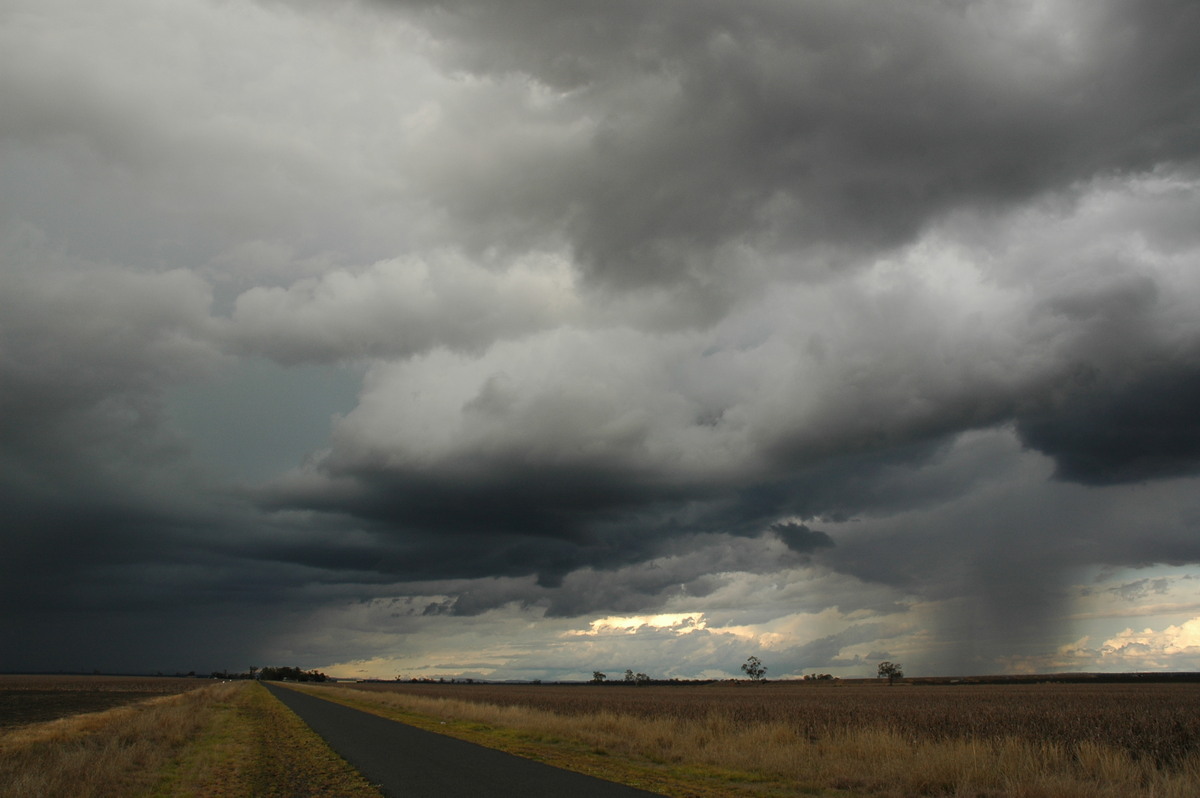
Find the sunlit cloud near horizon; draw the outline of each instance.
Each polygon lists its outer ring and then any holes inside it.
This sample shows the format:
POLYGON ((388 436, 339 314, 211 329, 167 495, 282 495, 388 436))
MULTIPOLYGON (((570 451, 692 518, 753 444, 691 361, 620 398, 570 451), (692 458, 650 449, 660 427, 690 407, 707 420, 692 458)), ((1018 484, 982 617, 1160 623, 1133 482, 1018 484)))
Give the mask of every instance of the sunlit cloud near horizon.
POLYGON ((884 659, 915 675, 1200 669, 1200 49, 1200 7, 1188 0, 902 0, 518 2, 118 0, 101 8, 71 0, 0 0, 0 638, 0 671, 200 672, 288 664, 354 678, 584 679, 631 670, 659 678, 732 678, 753 654, 774 678, 873 676, 884 659))

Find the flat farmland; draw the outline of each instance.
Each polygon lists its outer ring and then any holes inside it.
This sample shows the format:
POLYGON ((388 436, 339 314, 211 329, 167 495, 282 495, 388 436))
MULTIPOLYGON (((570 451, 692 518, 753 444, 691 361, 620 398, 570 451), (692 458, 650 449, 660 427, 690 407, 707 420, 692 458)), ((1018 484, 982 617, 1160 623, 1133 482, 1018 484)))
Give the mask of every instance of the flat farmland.
POLYGON ((98 712, 159 696, 182 693, 212 683, 206 679, 164 677, 42 675, 0 675, 0 729, 47 721, 87 712, 98 712))
POLYGON ((855 728, 881 729, 914 739, 933 740, 1012 738, 1069 746, 1087 742, 1110 746, 1164 765, 1200 751, 1200 684, 1150 684, 898 685, 890 687, 881 684, 783 682, 779 683, 630 687, 623 685, 489 685, 385 683, 358 683, 352 688, 369 692, 388 692, 539 710, 567 716, 611 713, 649 719, 700 720, 717 718, 734 725, 782 724, 813 740, 855 728))
POLYGON ((705 685, 524 685, 373 683, 309 689, 349 704, 472 739, 533 757, 571 761, 579 769, 680 796, 855 795, 897 798, 912 796, 952 796, 959 798, 1125 798, 1132 795, 1181 798, 1200 796, 1200 683, 1128 683, 886 684, 865 682, 716 683, 705 685))

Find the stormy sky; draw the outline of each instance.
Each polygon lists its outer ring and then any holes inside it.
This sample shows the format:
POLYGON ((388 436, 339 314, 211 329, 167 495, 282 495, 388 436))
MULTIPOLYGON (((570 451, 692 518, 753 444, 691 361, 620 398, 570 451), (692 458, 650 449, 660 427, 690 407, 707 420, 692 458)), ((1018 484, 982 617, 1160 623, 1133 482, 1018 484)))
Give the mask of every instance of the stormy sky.
POLYGON ((887 658, 914 674, 1200 669, 1200 5, 1191 0, 582 0, 345 0, 0 0, 0 671, 201 671, 292 664, 340 675, 572 679, 629 668, 658 677, 729 676, 752 653, 778 678, 816 672, 865 677, 887 658))

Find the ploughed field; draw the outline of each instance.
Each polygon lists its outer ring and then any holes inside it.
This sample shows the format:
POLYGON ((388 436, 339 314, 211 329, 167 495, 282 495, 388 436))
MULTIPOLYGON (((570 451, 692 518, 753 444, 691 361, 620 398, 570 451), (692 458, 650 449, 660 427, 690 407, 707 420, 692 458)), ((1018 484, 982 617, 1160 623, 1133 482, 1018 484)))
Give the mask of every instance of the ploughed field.
POLYGON ((82 713, 101 711, 159 696, 181 693, 212 683, 205 679, 165 677, 26 675, 0 675, 0 729, 47 721, 82 713))
POLYGON ((604 712, 647 718, 691 720, 718 717, 738 726, 782 722, 814 741, 842 731, 880 729, 894 732, 914 741, 1015 738, 1037 744, 1047 743, 1072 748, 1086 742, 1115 747, 1138 759, 1169 767, 1200 751, 1200 684, 1020 684, 886 685, 870 683, 788 682, 633 687, 624 685, 508 685, 383 682, 353 684, 354 689, 370 692, 389 692, 507 706, 519 706, 573 717, 604 712))

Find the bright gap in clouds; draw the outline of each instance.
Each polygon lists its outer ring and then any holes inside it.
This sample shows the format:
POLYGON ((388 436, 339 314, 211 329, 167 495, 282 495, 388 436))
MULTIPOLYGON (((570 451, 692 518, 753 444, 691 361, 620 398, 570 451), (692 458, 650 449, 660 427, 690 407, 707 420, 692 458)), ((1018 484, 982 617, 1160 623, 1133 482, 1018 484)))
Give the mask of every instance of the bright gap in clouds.
POLYGON ((664 630, 680 634, 687 634, 707 628, 707 621, 703 613, 677 613, 669 614, 634 616, 611 616, 591 621, 589 629, 572 631, 567 635, 590 636, 611 633, 623 633, 634 634, 643 630, 664 630))
POLYGON ((1108 671, 1200 670, 1200 574, 1194 566, 1159 565, 1145 568, 1094 569, 1075 588, 1075 611, 1070 619, 1077 637, 1073 642, 1060 647, 1052 664, 1063 670, 1075 665, 1080 669, 1108 671))

